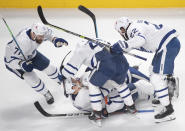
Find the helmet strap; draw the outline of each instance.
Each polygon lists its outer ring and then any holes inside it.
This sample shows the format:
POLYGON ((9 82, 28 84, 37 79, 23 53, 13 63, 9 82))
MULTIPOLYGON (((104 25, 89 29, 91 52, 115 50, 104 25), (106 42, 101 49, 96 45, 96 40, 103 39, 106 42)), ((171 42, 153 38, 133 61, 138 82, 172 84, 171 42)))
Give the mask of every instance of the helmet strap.
POLYGON ((125 35, 123 35, 123 37, 126 41, 130 39, 129 38, 127 34, 127 31, 129 27, 131 24, 130 22, 129 24, 125 30, 125 35))

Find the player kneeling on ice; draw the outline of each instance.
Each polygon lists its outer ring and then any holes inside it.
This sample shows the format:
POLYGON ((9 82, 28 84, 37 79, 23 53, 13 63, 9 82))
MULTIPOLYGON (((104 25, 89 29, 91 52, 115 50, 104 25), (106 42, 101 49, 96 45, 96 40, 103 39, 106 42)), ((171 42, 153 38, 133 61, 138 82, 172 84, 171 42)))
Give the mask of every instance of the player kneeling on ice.
POLYGON ((100 87, 103 87, 107 82, 111 82, 113 87, 117 88, 118 92, 125 104, 128 111, 132 113, 133 113, 137 112, 130 91, 125 82, 125 77, 126 77, 129 66, 129 65, 126 59, 122 54, 118 53, 111 53, 109 52, 104 48, 95 43, 93 43, 90 41, 85 41, 77 45, 75 49, 71 58, 70 59, 61 71, 64 76, 67 80, 73 78, 75 78, 75 75, 78 71, 82 64, 86 65, 88 67, 92 70, 91 73, 88 84, 90 100, 91 102, 91 106, 93 110, 92 114, 89 117, 90 120, 100 126, 101 126, 102 112, 102 105, 101 101, 102 97, 101 94, 100 87))
POLYGON ((173 105, 172 107, 171 98, 175 93, 174 91, 175 89, 178 93, 178 78, 173 77, 174 65, 174 61, 179 52, 180 48, 180 43, 177 37, 178 35, 177 31, 174 29, 161 24, 157 25, 144 20, 138 20, 134 21, 125 17, 122 17, 117 20, 115 24, 115 28, 121 35, 124 39, 124 41, 120 40, 112 46, 112 50, 115 51, 119 52, 119 51, 135 49, 142 51, 148 52, 155 53, 152 63, 152 73, 150 77, 151 82, 155 88, 155 93, 160 103, 164 106, 164 110, 154 116, 157 123, 158 122, 173 120, 175 119, 173 105), (172 82, 174 86, 168 86, 168 82, 172 82))
POLYGON ((52 35, 52 31, 44 25, 40 23, 35 23, 30 27, 26 28, 20 31, 16 37, 16 41, 13 40, 8 43, 6 47, 6 50, 4 59, 6 67, 8 70, 16 74, 17 76, 26 81, 26 83, 32 87, 35 91, 43 95, 45 98, 48 104, 52 104, 54 101, 54 99, 50 92, 45 86, 44 82, 37 76, 33 69, 36 69, 43 72, 47 74, 50 78, 58 83, 60 83, 62 79, 62 77, 59 70, 54 66, 50 64, 50 60, 37 50, 37 49, 44 41, 48 40, 52 42, 55 46, 56 47, 60 47, 64 45, 68 45, 67 41, 61 38, 55 37, 52 35))
MULTIPOLYGON (((69 80, 65 83, 66 93, 69 94, 73 102, 74 107, 75 107, 80 110, 89 112, 92 111, 88 85, 90 72, 86 72, 81 78, 73 79, 69 80)), ((127 75, 128 80, 127 83, 129 89, 130 89, 132 97, 134 101, 138 99, 143 100, 148 100, 153 98, 154 89, 147 79, 146 80, 147 77, 140 72, 138 71, 133 72, 134 68, 130 67, 130 71, 127 75), (134 85, 133 83, 129 82, 134 82, 134 85)), ((127 109, 122 98, 120 96, 116 88, 114 88, 111 84, 113 83, 108 83, 101 87, 100 86, 101 96, 101 100, 103 107, 102 113, 102 117, 104 118, 108 117, 108 114, 110 114, 114 112, 127 112, 127 109)))

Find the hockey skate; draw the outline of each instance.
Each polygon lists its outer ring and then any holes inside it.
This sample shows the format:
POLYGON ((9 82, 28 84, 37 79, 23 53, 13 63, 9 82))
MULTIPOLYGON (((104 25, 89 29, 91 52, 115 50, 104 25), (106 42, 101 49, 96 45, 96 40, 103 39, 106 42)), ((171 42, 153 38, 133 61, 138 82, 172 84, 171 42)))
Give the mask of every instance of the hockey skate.
POLYGON ((160 105, 160 101, 158 99, 154 98, 152 101, 152 106, 155 107, 159 106, 160 105))
POLYGON ((89 117, 88 115, 88 117, 93 124, 99 127, 103 126, 102 125, 102 122, 101 111, 93 111, 89 117))
POLYGON ((174 110, 172 105, 171 102, 168 106, 164 107, 164 109, 158 114, 154 116, 155 118, 155 122, 158 123, 169 121, 177 119, 176 118, 174 115, 174 110))
POLYGON ((134 104, 130 106, 126 106, 126 109, 129 113, 134 114, 138 111, 137 110, 135 107, 135 104, 134 104))
POLYGON ((54 99, 51 93, 50 92, 49 90, 45 95, 44 93, 44 96, 46 100, 47 103, 49 104, 53 104, 54 103, 54 99))

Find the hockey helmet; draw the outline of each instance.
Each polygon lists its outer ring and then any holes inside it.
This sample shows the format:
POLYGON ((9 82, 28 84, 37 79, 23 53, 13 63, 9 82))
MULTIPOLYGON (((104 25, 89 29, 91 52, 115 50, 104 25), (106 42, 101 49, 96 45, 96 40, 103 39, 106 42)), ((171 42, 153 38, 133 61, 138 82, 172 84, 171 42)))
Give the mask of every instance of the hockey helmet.
POLYGON ((117 20, 116 21, 115 26, 115 30, 116 30, 121 34, 122 34, 121 27, 125 29, 126 31, 129 25, 130 23, 131 25, 132 21, 126 17, 122 17, 117 20))
POLYGON ((31 28, 31 30, 36 36, 39 35, 45 35, 47 33, 48 29, 44 24, 40 23, 34 23, 31 28))

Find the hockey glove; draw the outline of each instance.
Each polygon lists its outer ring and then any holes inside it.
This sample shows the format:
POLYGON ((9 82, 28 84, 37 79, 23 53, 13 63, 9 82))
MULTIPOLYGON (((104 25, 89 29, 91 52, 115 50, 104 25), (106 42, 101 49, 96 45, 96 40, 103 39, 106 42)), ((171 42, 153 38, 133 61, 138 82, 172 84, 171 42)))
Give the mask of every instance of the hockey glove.
POLYGON ((31 72, 33 70, 33 66, 32 61, 20 61, 19 64, 23 71, 27 72, 31 72))
POLYGON ((97 41, 96 44, 98 44, 103 47, 104 45, 111 46, 111 44, 108 42, 99 38, 96 38, 96 40, 97 41), (103 43, 103 44, 100 43, 103 43), (103 45, 104 44, 104 45, 103 45))
POLYGON ((54 38, 53 42, 56 48, 57 47, 62 47, 63 45, 67 46, 68 44, 69 43, 65 40, 61 38, 54 38))

